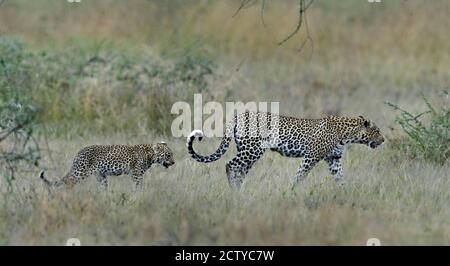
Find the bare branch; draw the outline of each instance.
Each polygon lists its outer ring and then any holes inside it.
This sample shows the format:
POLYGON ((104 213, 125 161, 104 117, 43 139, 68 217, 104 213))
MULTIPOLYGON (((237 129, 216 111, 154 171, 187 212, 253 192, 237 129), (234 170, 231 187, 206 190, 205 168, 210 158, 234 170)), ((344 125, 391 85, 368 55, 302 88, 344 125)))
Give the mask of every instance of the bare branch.
POLYGON ((308 44, 308 41, 311 45, 311 52, 309 60, 311 60, 312 56, 314 52, 314 43, 312 38, 310 34, 309 27, 307 19, 307 16, 305 12, 304 17, 306 33, 306 38, 303 42, 300 47, 297 51, 300 53, 303 49, 307 42, 308 44))
POLYGON ((284 39, 280 42, 279 41, 278 45, 282 45, 283 44, 293 37, 294 35, 298 33, 302 25, 304 15, 306 10, 310 7, 314 0, 310 0, 310 1, 305 7, 305 0, 299 0, 299 12, 297 24, 295 29, 284 39))
MULTIPOLYGON (((296 26, 294 30, 281 41, 277 45, 282 45, 289 40, 295 35, 298 33, 303 23, 304 17, 306 10, 310 7, 314 0, 310 0, 305 4, 305 0, 299 0, 299 5, 298 18, 296 26)), ((258 0, 242 0, 240 5, 233 15, 232 17, 235 17, 241 10, 249 7, 255 4, 258 0)), ((264 27, 266 27, 266 24, 264 19, 264 15, 266 7, 266 0, 261 0, 261 8, 260 12, 261 16, 261 20, 264 27)), ((309 34, 309 30, 307 29, 308 34, 307 41, 311 41, 311 46, 312 44, 312 39, 309 34)), ((303 47, 305 45, 305 41, 301 46, 303 47)))
POLYGON ((301 27, 303 20, 303 14, 304 10, 303 9, 303 5, 304 1, 302 0, 300 0, 299 3, 299 12, 298 21, 295 29, 286 37, 282 41, 277 44, 280 45, 280 46, 293 37, 298 32, 301 27))
POLYGON ((0 142, 4 140, 11 134, 15 132, 23 127, 23 125, 19 124, 12 128, 7 130, 5 134, 2 136, 0 136, 0 142))
POLYGON ((239 7, 232 16, 234 18, 241 10, 249 7, 256 3, 257 0, 242 0, 240 5, 239 7))

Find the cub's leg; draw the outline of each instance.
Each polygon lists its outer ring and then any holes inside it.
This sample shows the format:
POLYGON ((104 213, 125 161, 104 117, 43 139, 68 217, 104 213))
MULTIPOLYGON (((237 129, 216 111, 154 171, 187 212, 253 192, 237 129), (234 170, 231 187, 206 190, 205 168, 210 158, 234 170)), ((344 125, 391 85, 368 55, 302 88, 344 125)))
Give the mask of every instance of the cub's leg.
POLYGON ((76 184, 78 184, 90 176, 93 175, 93 168, 91 162, 87 159, 89 158, 81 157, 79 158, 75 158, 72 166, 68 174, 60 180, 64 183, 65 186, 72 187, 76 184))
POLYGON ((142 190, 143 187, 144 173, 143 171, 136 170, 131 172, 131 177, 134 184, 134 189, 135 191, 142 190))

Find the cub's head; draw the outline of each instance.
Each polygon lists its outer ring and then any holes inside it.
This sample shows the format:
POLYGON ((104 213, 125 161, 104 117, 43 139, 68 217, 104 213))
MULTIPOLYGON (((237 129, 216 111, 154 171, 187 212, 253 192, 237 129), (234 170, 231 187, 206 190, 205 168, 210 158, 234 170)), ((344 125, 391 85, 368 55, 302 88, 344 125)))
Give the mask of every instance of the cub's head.
POLYGON ((153 148, 154 154, 154 160, 155 162, 160 164, 167 168, 170 166, 175 164, 175 162, 173 158, 173 153, 171 150, 165 142, 162 142, 154 144, 153 148))
POLYGON ((384 138, 379 129, 374 123, 366 119, 362 116, 359 116, 356 120, 356 131, 352 134, 351 143, 357 143, 364 144, 373 149, 380 145, 384 142, 384 138))

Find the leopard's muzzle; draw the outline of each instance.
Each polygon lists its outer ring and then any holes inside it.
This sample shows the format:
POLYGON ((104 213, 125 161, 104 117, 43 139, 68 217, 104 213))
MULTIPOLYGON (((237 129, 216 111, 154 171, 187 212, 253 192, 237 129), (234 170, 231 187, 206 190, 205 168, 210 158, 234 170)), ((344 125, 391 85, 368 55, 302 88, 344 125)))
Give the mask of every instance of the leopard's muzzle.
POLYGON ((375 149, 376 148, 384 142, 384 139, 382 139, 378 141, 369 141, 368 145, 371 149, 375 149))

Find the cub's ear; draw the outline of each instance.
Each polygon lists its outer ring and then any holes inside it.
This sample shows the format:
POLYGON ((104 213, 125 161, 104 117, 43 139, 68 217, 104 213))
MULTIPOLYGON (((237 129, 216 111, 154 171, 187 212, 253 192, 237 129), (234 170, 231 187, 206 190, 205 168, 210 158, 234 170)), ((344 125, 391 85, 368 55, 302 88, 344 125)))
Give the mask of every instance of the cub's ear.
POLYGON ((162 149, 168 144, 166 144, 162 142, 158 142, 153 144, 153 149, 158 150, 162 149))

